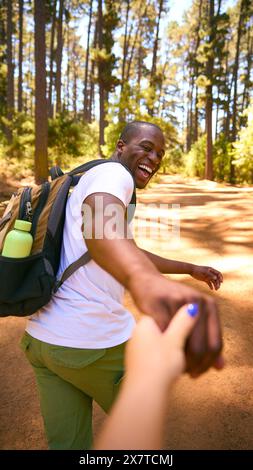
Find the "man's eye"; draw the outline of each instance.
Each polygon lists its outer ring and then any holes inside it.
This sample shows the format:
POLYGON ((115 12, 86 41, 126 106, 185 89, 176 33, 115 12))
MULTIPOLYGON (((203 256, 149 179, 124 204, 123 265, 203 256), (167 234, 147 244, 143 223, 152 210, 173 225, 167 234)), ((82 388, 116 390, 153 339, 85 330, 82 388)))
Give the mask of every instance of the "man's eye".
POLYGON ((148 152, 151 151, 151 148, 147 146, 142 146, 143 149, 148 152))

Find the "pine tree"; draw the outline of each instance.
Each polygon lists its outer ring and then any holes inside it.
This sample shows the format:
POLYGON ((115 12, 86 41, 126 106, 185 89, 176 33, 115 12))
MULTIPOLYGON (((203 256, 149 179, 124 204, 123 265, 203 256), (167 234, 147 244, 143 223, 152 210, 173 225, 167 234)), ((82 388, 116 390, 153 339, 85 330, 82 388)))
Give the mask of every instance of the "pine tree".
POLYGON ((36 183, 42 183, 48 179, 48 166, 47 143, 48 135, 47 112, 46 87, 46 68, 45 59, 46 55, 45 38, 45 33, 46 13, 45 4, 39 0, 35 0, 34 20, 35 26, 35 179, 36 183))
POLYGON ((14 109, 14 74, 13 51, 12 39, 13 33, 13 19, 12 17, 13 13, 12 4, 12 0, 7 0, 7 114, 8 124, 6 128, 6 135, 9 145, 12 141, 12 134, 11 125, 14 109))

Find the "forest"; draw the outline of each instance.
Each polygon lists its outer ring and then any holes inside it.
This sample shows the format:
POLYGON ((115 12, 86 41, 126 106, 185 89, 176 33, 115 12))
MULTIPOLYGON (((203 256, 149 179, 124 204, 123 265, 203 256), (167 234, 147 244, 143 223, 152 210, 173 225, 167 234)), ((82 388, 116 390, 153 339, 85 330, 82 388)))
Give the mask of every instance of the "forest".
POLYGON ((137 119, 151 121, 161 126, 166 136, 167 146, 161 172, 167 173, 183 173, 190 176, 234 184, 253 184, 253 3, 249 0, 193 0, 180 23, 169 18, 170 0, 81 0, 0 0, 0 159, 2 172, 9 171, 21 178, 26 174, 34 174, 37 184, 47 180, 49 167, 53 164, 71 167, 94 158, 110 156, 121 130, 127 122, 137 119))

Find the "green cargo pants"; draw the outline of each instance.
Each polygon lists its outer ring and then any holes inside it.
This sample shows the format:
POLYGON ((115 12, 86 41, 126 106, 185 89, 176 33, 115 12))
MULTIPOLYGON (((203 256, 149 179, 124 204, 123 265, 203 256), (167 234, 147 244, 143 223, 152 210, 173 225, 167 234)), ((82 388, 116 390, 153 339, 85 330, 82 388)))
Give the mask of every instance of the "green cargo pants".
POLYGON ((33 338, 26 332, 21 341, 21 347, 34 370, 40 395, 41 409, 47 438, 50 449, 90 449, 92 445, 92 405, 93 399, 101 406, 104 411, 108 412, 117 394, 123 374, 123 357, 126 343, 107 349, 79 349, 52 345, 33 338))

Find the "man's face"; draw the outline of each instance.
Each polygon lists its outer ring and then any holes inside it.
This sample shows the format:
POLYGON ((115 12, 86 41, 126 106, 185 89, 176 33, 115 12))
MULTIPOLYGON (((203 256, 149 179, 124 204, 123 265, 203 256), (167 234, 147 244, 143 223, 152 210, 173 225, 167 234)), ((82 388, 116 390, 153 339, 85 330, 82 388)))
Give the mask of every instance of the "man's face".
POLYGON ((119 160, 128 167, 132 174, 136 184, 136 187, 141 189, 145 187, 151 178, 158 170, 165 152, 165 141, 162 132, 158 129, 152 126, 146 125, 148 126, 140 126, 140 128, 137 135, 132 137, 127 144, 121 140, 118 141, 117 148, 120 153, 119 160))

